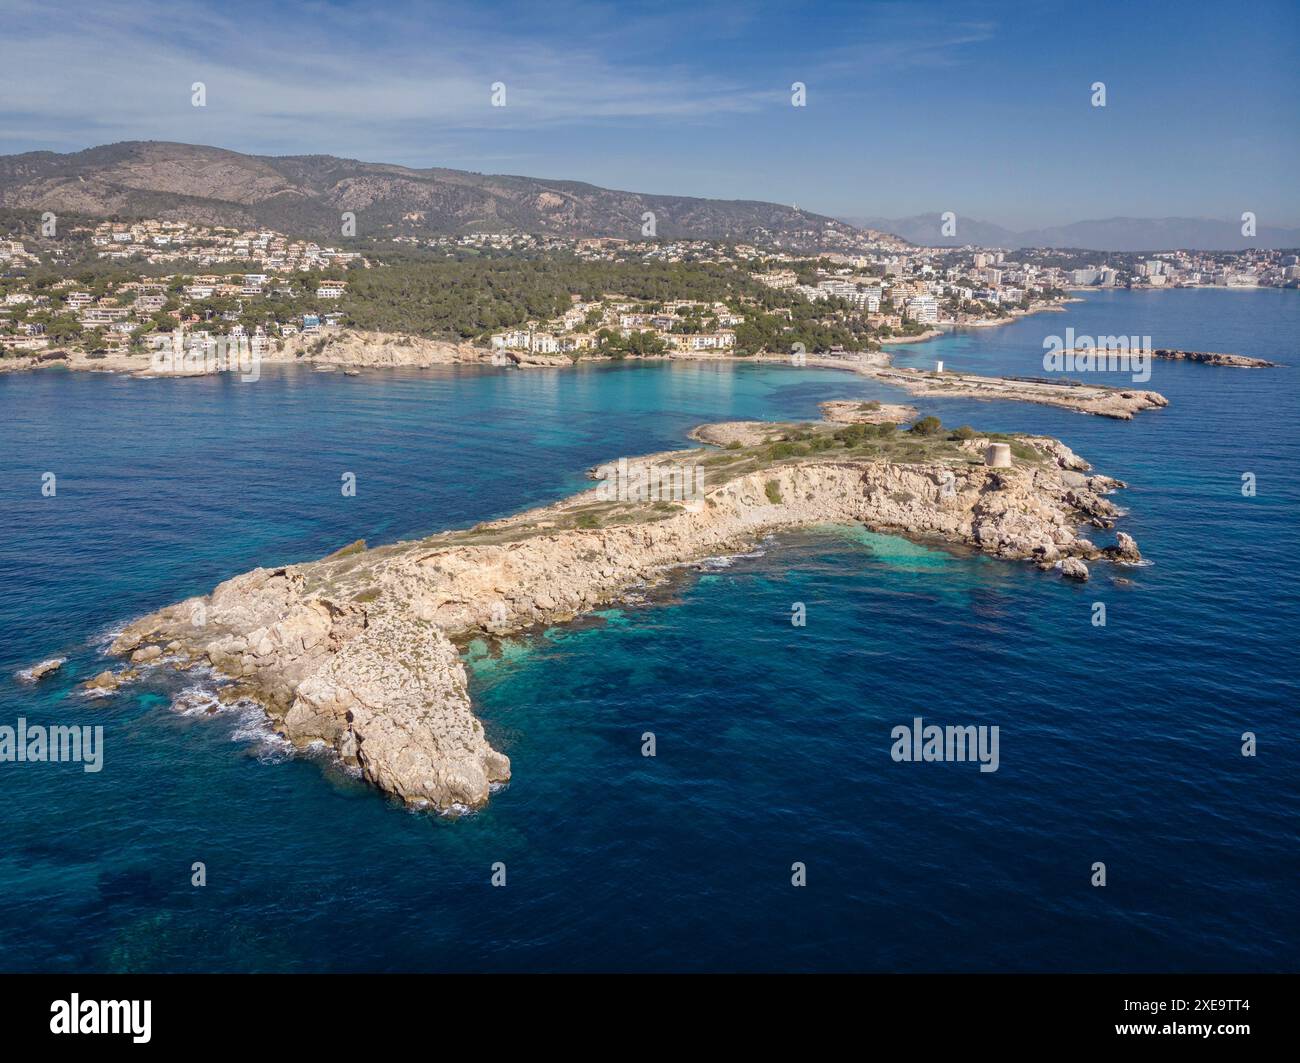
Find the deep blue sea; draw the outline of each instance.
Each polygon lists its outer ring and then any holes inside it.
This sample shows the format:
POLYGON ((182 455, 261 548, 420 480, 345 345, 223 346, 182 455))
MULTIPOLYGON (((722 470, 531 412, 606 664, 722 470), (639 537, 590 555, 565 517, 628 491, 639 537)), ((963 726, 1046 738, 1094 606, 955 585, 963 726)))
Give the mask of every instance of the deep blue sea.
POLYGON ((172 702, 188 681, 159 675, 98 701, 73 688, 102 667, 105 636, 134 617, 255 566, 313 559, 360 536, 375 544, 499 516, 570 493, 597 460, 684 445, 686 430, 708 419, 814 417, 820 399, 900 396, 851 373, 770 366, 649 364, 560 371, 479 369, 341 375, 268 368, 256 384, 223 377, 155 382, 55 371, 0 376, 0 723, 103 724, 104 767, 95 775, 74 764, 0 764, 0 969, 21 971, 966 970, 1021 971, 1297 970, 1300 953, 1300 757, 1297 723, 1300 534, 1300 291, 1095 292, 1068 310, 899 349, 899 364, 1036 376, 1048 333, 1149 334, 1156 345, 1272 357, 1293 367, 1256 372, 1157 362, 1151 382, 1172 404, 1126 423, 1022 404, 921 400, 946 423, 1054 434, 1130 488, 1116 496, 1149 567, 1094 566, 1090 583, 843 527, 778 537, 755 554, 686 572, 656 599, 469 656, 474 697, 492 742, 513 759, 514 779, 482 812, 457 819, 405 811, 317 758, 287 755, 247 713, 183 714, 172 702), (1001 767, 892 761, 890 730, 912 721, 999 726, 1001 767), (69 657, 61 673, 32 688, 12 673, 52 654, 69 657), (806 603, 807 627, 790 625, 793 602, 806 603), (356 497, 341 496, 340 475, 356 473, 356 497), (656 733, 657 757, 641 756, 643 732, 656 733), (1244 731, 1257 734, 1258 756, 1241 755, 1244 731), (207 886, 191 886, 193 862, 206 864, 207 886), (1106 864, 1107 886, 1091 886, 1093 863, 1106 864), (43 473, 57 475, 57 495, 41 496, 43 473), (1093 603, 1106 603, 1107 626, 1092 626, 1093 603), (506 864, 507 885, 491 886, 493 863, 506 864), (793 863, 806 865, 807 886, 791 885, 793 863), (1258 492, 1244 498, 1241 474, 1254 473, 1258 492))

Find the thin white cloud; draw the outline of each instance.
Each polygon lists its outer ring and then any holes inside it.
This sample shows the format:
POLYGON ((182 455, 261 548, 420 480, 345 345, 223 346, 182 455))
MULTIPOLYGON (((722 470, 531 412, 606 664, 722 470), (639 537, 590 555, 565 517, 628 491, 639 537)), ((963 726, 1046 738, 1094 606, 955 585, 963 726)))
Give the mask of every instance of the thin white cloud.
MULTIPOLYGON (((507 6, 383 4, 214 5, 188 0, 104 0, 67 4, 58 16, 36 0, 6 0, 7 61, 0 65, 0 133, 7 141, 62 150, 124 139, 155 139, 217 144, 280 154, 326 152, 357 157, 432 162, 438 156, 512 154, 482 140, 484 133, 528 133, 584 125, 727 122, 788 102, 788 79, 762 58, 745 73, 742 50, 720 51, 718 64, 674 61, 674 41, 752 37, 758 11, 751 7, 646 9, 630 17, 617 6, 573 2, 514 9, 507 6), (191 107, 190 88, 195 81, 206 85, 207 106, 191 107), (505 83, 507 107, 491 107, 491 86, 505 83)), ((979 39, 985 28, 916 21, 885 6, 867 31, 816 55, 807 78, 818 76, 823 93, 875 71, 942 62, 956 44, 979 39), (887 39, 882 27, 901 18, 899 32, 887 39)))
POLYGON ((621 64, 580 44, 520 38, 453 21, 386 14, 361 16, 352 10, 309 6, 294 21, 179 2, 105 0, 68 19, 50 18, 48 9, 25 0, 16 0, 5 17, 21 46, 12 49, 2 71, 4 125, 11 138, 55 144, 85 144, 136 138, 272 145, 282 152, 331 150, 356 155, 391 146, 394 136, 475 130, 534 129, 551 125, 636 120, 702 120, 750 112, 772 100, 773 92, 748 88, 726 78, 661 67, 647 69, 621 64), (193 82, 204 82, 208 104, 193 108, 190 97, 193 82), (491 106, 492 83, 505 83, 507 106, 491 106))

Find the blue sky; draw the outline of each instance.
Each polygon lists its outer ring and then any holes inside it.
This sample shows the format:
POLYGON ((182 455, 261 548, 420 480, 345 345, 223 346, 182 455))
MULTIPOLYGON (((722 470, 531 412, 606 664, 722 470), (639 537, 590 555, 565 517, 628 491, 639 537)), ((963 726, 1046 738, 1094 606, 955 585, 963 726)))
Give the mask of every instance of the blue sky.
POLYGON ((176 140, 269 154, 325 153, 376 161, 580 180, 639 191, 775 200, 830 214, 898 217, 944 210, 1020 228, 1119 215, 1234 218, 1252 209, 1262 225, 1300 225, 1296 190, 1300 148, 1300 3, 1110 2, 968 3, 589 3, 223 2, 104 0, 83 4, 0 0, 0 151, 69 150, 126 139, 176 140), (206 83, 207 107, 190 106, 192 82, 206 83), (1090 85, 1106 83, 1107 107, 1092 107, 1090 85), (490 106, 491 83, 506 84, 506 107, 490 106), (792 107, 790 85, 807 85, 807 107, 792 107))

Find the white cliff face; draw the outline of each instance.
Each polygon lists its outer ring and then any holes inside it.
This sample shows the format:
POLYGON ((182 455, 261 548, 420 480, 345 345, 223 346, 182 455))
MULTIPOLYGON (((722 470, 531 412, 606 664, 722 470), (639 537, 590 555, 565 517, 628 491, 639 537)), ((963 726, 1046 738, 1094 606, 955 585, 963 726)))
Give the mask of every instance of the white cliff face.
POLYGON ((828 523, 862 523, 874 529, 968 545, 1000 557, 1032 559, 1046 569, 1063 558, 1140 557, 1129 536, 1105 552, 1075 533, 1080 520, 1109 528, 1116 510, 1101 494, 1121 484, 1105 477, 1085 477, 1086 463, 1053 439, 1024 440, 1046 460, 1009 469, 940 461, 912 464, 830 457, 778 464, 727 480, 694 504, 673 504, 661 519, 556 529, 556 517, 573 504, 563 503, 465 533, 353 552, 278 570, 258 569, 219 585, 210 596, 168 607, 131 625, 113 645, 120 655, 171 642, 193 663, 209 663, 263 703, 279 731, 299 745, 323 740, 376 786, 412 805, 444 808, 485 804, 492 784, 510 779, 510 760, 488 744, 468 698, 465 672, 453 640, 484 632, 500 634, 570 618, 621 597, 631 586, 659 579, 670 566, 744 548, 772 530, 828 523), (481 542, 499 531, 505 541, 481 542))
POLYGON ((292 705, 283 720, 284 731, 296 740, 320 738, 336 749, 345 761, 359 765, 366 780, 414 805, 479 806, 486 802, 490 784, 510 779, 510 761, 487 744, 481 724, 472 713, 464 668, 456 648, 441 630, 405 612, 380 616, 349 640, 297 685, 292 705))
POLYGON ((115 651, 123 653, 128 645, 155 645, 166 637, 179 641, 192 662, 206 661, 220 672, 239 681, 239 692, 257 697, 280 732, 300 746, 323 740, 369 781, 411 805, 444 808, 485 804, 491 783, 509 780, 509 759, 490 748, 470 705, 464 669, 455 646, 439 628, 416 616, 400 596, 362 608, 324 595, 305 593, 302 567, 278 570, 258 569, 221 584, 209 598, 185 601, 135 623, 115 642, 115 651))
POLYGON ((301 360, 324 366, 375 368, 420 368, 464 362, 479 362, 490 360, 490 352, 467 343, 430 339, 418 336, 351 330, 332 330, 322 333, 296 335, 285 342, 283 351, 273 351, 262 360, 269 362, 301 360))

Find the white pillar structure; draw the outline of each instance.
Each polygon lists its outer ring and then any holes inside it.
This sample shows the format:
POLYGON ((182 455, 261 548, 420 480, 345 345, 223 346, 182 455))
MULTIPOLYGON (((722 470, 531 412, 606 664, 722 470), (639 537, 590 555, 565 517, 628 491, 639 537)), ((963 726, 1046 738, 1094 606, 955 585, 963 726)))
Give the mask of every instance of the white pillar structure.
POLYGON ((991 443, 985 450, 985 463, 987 467, 996 468, 1008 468, 1012 466, 1011 451, 1009 444, 1005 443, 991 443))

